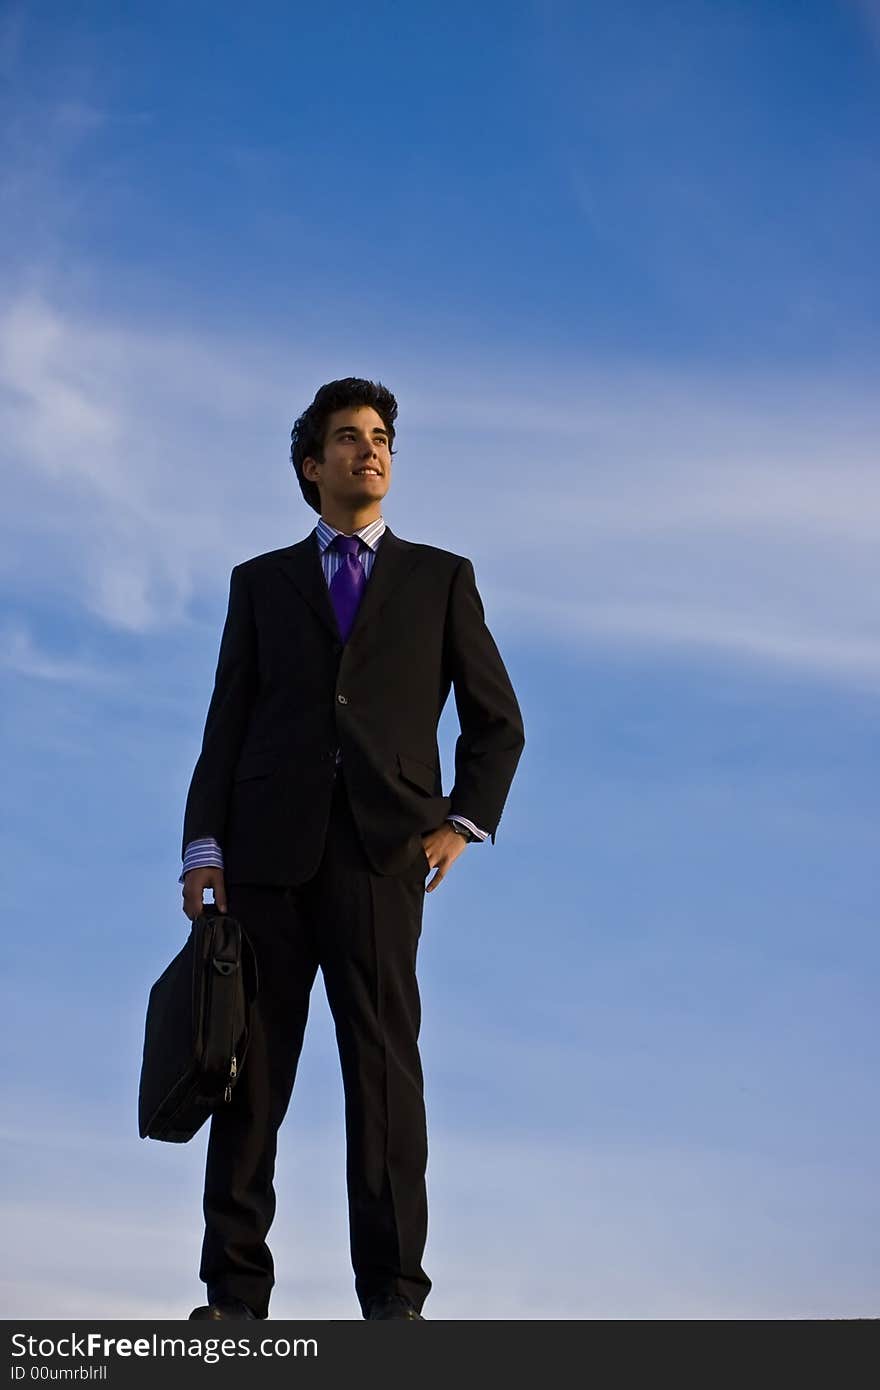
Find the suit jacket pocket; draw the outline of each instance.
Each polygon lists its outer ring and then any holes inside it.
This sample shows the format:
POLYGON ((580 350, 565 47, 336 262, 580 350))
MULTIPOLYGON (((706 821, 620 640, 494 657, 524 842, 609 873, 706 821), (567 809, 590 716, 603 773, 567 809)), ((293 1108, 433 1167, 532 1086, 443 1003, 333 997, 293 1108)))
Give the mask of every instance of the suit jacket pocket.
POLYGON ((438 778, 437 770, 434 765, 425 762, 409 754, 398 752, 397 754, 400 776, 423 792, 428 795, 435 795, 435 788, 438 778))
POLYGON ((264 751, 247 754, 240 759, 235 771, 233 779, 235 783, 254 778, 265 777, 271 774, 277 768, 279 761, 279 753, 274 750, 264 750, 264 751))

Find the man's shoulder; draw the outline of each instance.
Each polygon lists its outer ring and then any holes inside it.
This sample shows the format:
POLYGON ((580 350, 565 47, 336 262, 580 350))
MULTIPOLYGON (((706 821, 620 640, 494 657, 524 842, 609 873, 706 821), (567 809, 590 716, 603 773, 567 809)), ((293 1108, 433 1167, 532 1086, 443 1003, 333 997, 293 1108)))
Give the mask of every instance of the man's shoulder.
POLYGON ((388 527, 380 542, 380 546, 390 539, 391 544, 410 551, 417 552, 426 560, 449 572, 454 572, 467 558, 458 553, 435 545, 402 537, 391 531, 388 527))
POLYGON ((284 561, 296 552, 305 548, 307 542, 312 545, 316 543, 311 535, 303 540, 294 544, 276 548, 250 557, 242 560, 233 567, 237 570, 252 573, 271 567, 280 561, 284 561))
POLYGON ((412 551, 417 552, 424 558, 445 568, 455 569, 461 564, 465 557, 446 549, 428 543, 410 540, 395 536, 394 540, 400 545, 412 551))

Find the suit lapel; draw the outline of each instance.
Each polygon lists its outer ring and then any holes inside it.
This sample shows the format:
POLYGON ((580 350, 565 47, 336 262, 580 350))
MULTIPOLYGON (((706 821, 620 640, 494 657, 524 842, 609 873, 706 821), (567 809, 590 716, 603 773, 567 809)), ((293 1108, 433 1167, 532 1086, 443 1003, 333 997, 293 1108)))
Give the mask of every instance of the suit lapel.
MULTIPOLYGON (((411 543, 397 537, 386 523, 347 645, 357 641, 370 623, 374 622, 386 602, 425 553, 411 543)), ((335 613, 324 573, 318 545, 314 531, 301 541, 280 552, 278 562, 280 570, 294 585, 336 642, 341 640, 335 613)))

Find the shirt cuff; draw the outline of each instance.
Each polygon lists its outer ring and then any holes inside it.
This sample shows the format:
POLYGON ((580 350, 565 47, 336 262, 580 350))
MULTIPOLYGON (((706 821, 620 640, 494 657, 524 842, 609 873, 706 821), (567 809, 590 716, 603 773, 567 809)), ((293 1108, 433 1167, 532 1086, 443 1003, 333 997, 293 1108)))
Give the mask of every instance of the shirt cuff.
POLYGON ((482 830, 476 826, 470 821, 462 816, 457 814, 450 814, 446 819, 456 821, 462 824, 475 835, 478 840, 482 841, 488 838, 489 832, 482 830))
POLYGON ((222 851, 217 841, 212 836, 191 841, 187 844, 183 859, 182 872, 177 882, 183 883, 186 874, 189 870, 200 867, 217 867, 223 870, 224 864, 222 851))

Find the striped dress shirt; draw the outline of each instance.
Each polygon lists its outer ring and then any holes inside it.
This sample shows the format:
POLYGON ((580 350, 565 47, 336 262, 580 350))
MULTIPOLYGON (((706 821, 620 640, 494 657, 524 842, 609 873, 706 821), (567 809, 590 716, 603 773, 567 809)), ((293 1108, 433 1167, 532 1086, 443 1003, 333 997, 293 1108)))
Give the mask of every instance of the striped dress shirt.
MULTIPOLYGON (((212 836, 190 841, 186 847, 179 883, 183 883, 185 875, 189 870, 199 867, 225 867, 221 847, 212 836)), ((343 557, 331 544, 335 536, 340 533, 321 517, 315 529, 315 533, 320 552, 324 576, 329 587, 343 557)), ((375 554, 385 529, 384 517, 380 517, 352 533, 360 538, 359 556, 368 582, 375 558, 375 554)), ((461 815, 453 814, 446 819, 461 822, 480 842, 488 838, 489 832, 483 830, 461 815)), ((341 749, 336 750, 336 765, 340 766, 342 759, 341 749)))

